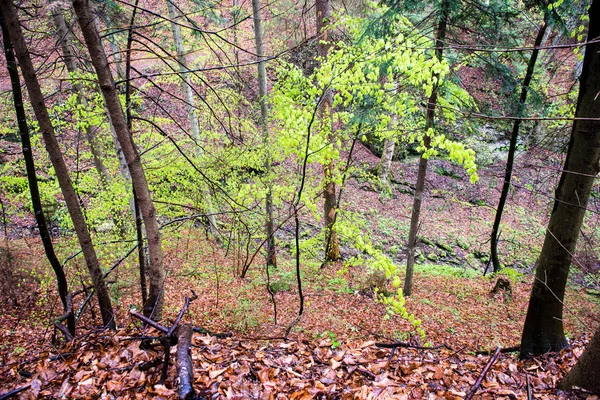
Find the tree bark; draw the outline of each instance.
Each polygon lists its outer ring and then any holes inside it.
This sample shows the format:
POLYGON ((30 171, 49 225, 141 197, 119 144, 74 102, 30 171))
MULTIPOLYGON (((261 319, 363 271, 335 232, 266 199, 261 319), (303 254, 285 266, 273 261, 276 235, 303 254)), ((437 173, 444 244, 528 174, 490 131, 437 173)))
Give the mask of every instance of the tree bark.
MULTIPOLYGON (((410 296, 412 292, 413 279, 415 259, 415 252, 417 245, 420 215, 425 185, 425 179, 427 171, 428 159, 422 155, 419 161, 418 172, 412 211, 408 242, 408 250, 406 274, 403 290, 404 296, 410 296)), ((430 149, 431 138, 428 135, 429 129, 434 127, 435 123, 435 111, 437 102, 439 78, 439 74, 434 74, 437 83, 435 84, 427 104, 425 134, 423 141, 425 149, 430 149)), ((438 60, 442 59, 445 42, 448 15, 449 13, 449 0, 444 0, 442 4, 436 35, 436 50, 435 55, 438 60)))
POLYGON ((190 399, 194 398, 194 393, 193 384, 194 380, 193 375, 193 365, 191 355, 192 326, 188 324, 183 324, 177 328, 177 336, 178 340, 177 347, 177 375, 179 379, 179 389, 178 391, 180 399, 190 399))
MULTIPOLYGON (((542 249, 537 266, 521 341, 521 358, 553 351, 557 351, 568 346, 563 329, 563 301, 569 270, 595 177, 599 171, 600 151, 600 122, 596 120, 585 120, 585 118, 600 118, 600 46, 597 42, 587 45, 584 61, 576 112, 576 118, 583 118, 574 121, 567 155, 558 186, 555 193, 555 200, 542 249)), ((600 4, 594 0, 589 10, 588 42, 600 38, 600 4)))
POLYGON ((30 134, 22 98, 21 85, 16 62, 11 43, 2 12, 0 12, 0 23, 2 31, 4 50, 6 58, 8 72, 10 77, 14 103, 21 140, 23 156, 25 163, 31 198, 33 208, 40 235, 46 256, 56 276, 58 293, 62 303, 64 312, 67 316, 67 327, 71 336, 75 337, 75 316, 68 300, 68 283, 63 268, 56 255, 53 246, 42 207, 30 140, 30 134))
MULTIPOLYGON (((167 0, 167 6, 171 23, 171 28, 175 44, 178 64, 186 102, 186 106, 192 137, 196 143, 196 157, 201 158, 202 154, 202 150, 200 146, 201 139, 199 123, 196 113, 195 100, 186 57, 180 26, 177 21, 180 19, 180 12, 173 0, 167 0)), ((209 191, 205 189, 203 191, 206 204, 207 216, 209 223, 209 230, 214 236, 217 232, 217 222, 213 211, 211 195, 209 191)))
MULTIPOLYGON (((340 253, 338 237, 334 226, 336 210, 336 185, 333 179, 333 172, 335 167, 334 160, 330 160, 324 167, 324 212, 325 234, 325 250, 326 260, 334 261, 340 259, 340 253)), ((317 35, 319 39, 317 46, 317 54, 323 58, 327 57, 329 50, 331 46, 328 27, 330 25, 331 13, 331 7, 330 0, 316 0, 316 23, 317 35)), ((323 94, 320 107, 320 117, 331 124, 331 119, 333 99, 333 93, 331 89, 327 88, 323 94)), ((332 134, 329 140, 332 146, 336 146, 332 134)))
MULTIPOLYGON (((76 73, 78 69, 76 62, 76 58, 73 51, 71 33, 66 23, 61 5, 54 2, 52 12, 52 18, 57 30, 57 37, 61 47, 63 57, 62 58, 67 70, 71 74, 76 73)), ((98 146, 96 138, 96 132, 100 130, 98 126, 90 125, 85 128, 85 136, 88 142, 92 154, 93 162, 103 186, 110 184, 110 175, 102 160, 102 156, 98 150, 98 146)), ((86 108, 89 106, 82 87, 79 83, 73 82, 73 88, 77 96, 79 104, 86 108)))
POLYGON ((388 185, 388 180, 391 169, 393 156, 395 149, 395 140, 390 138, 391 139, 385 139, 384 146, 379 168, 379 175, 381 182, 384 187, 388 185))
POLYGON ((128 129, 123 111, 100 37, 94 22, 94 17, 91 11, 87 0, 74 0, 73 5, 95 70, 98 76, 99 84, 103 94, 106 106, 111 118, 115 133, 123 151, 132 179, 132 184, 137 196, 147 234, 149 256, 150 260, 148 267, 149 283, 148 303, 144 309, 145 315, 150 316, 157 321, 161 319, 164 300, 164 287, 165 273, 162 262, 162 253, 160 233, 155 208, 152 202, 151 195, 142 165, 140 156, 128 129))
POLYGON ((498 237, 499 229, 503 212, 510 186, 520 126, 522 122, 521 118, 526 102, 530 83, 532 79, 540 47, 546 31, 550 12, 546 12, 542 26, 539 29, 534 44, 534 49, 529 60, 524 80, 523 80, 521 92, 517 108, 516 116, 520 117, 514 121, 509 145, 508 156, 506 165, 503 185, 499 201, 491 234, 491 259, 494 272, 499 272, 501 268, 498 256, 498 237))
POLYGON ((592 339, 575 365, 567 374, 559 384, 559 387, 563 389, 570 389, 576 386, 590 391, 596 394, 600 394, 600 326, 599 326, 592 339))
POLYGON ((54 133, 53 127, 47 111, 43 96, 21 29, 16 11, 10 0, 1 0, 0 5, 15 52, 20 65, 34 111, 48 152, 79 241, 97 296, 104 326, 110 329, 116 329, 116 324, 108 291, 84 217, 76 194, 54 133))
POLYGON ((256 51, 258 62, 257 67, 260 109, 260 123, 263 139, 263 144, 267 153, 265 164, 265 171, 268 179, 265 203, 266 221, 265 220, 266 239, 266 249, 267 253, 266 260, 268 265, 276 266, 276 256, 273 217, 272 183, 271 180, 271 159, 268 144, 269 133, 268 128, 267 80, 266 67, 266 63, 264 59, 263 38, 263 32, 259 0, 252 0, 254 34, 256 51))

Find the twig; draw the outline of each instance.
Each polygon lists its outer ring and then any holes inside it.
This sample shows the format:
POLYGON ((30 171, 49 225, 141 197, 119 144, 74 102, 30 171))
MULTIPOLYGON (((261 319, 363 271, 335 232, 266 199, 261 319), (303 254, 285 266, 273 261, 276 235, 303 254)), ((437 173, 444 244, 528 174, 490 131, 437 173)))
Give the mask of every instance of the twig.
POLYGON ((22 387, 15 389, 0 396, 0 400, 4 400, 8 399, 13 396, 29 388, 30 386, 30 384, 29 384, 22 387))
MULTIPOLYGON (((518 346, 506 347, 508 348, 503 348, 499 351, 502 353, 507 353, 516 352, 520 350, 520 346, 516 345, 518 346)), ((494 350, 488 349, 490 350, 486 350, 476 351, 475 354, 478 355, 492 355, 495 350, 494 350)))
POLYGON ((231 332, 223 333, 216 333, 202 327, 193 327, 194 332, 206 335, 212 336, 223 339, 226 338, 232 337, 232 333, 231 332))
POLYGON ((465 400, 471 400, 478 389, 489 370, 494 363, 497 359, 501 351, 501 347, 498 347, 493 355, 490 359, 472 388, 466 395, 465 400))
POLYGON ((130 314, 148 325, 153 327, 163 333, 167 334, 170 330, 168 328, 148 318, 134 310, 130 310, 130 314))
POLYGON ((189 304, 193 301, 197 299, 198 297, 195 292, 191 289, 192 297, 186 297, 184 303, 184 305, 177 317, 173 325, 169 330, 167 334, 168 337, 172 337, 183 316, 189 307, 189 304))

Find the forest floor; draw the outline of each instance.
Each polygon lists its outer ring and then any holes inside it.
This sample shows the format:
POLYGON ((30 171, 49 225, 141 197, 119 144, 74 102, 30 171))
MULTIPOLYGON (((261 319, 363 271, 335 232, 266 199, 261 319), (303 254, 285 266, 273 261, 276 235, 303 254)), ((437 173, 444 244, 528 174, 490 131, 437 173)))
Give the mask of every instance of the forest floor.
MULTIPOLYGON (((460 169, 442 161, 431 163, 421 245, 422 257, 417 267, 413 295, 406 299, 406 310, 422 322, 425 340, 414 334, 413 324, 398 315, 389 315, 372 294, 368 264, 352 266, 340 261, 321 268, 317 261, 302 264, 304 313, 296 323, 299 299, 292 258, 282 249, 278 268, 268 276, 277 309, 276 321, 263 266, 252 265, 245 279, 238 278, 240 255, 225 249, 198 230, 180 230, 164 234, 168 275, 164 324, 170 327, 192 290, 198 295, 182 321, 213 332, 232 333, 226 339, 195 332, 192 341, 195 391, 203 398, 243 399, 260 398, 322 399, 327 398, 461 399, 472 389, 496 349, 518 346, 532 280, 530 273, 541 245, 560 158, 519 157, 519 166, 504 223, 501 251, 505 265, 514 267, 501 275, 511 283, 512 293, 490 293, 499 276, 481 276, 486 263, 487 239, 496 201, 499 170, 493 165, 480 172, 481 182, 473 187, 460 169), (403 341, 405 345, 394 352, 377 344, 403 341)), ((169 367, 166 381, 159 385, 162 365, 151 362, 163 354, 162 347, 141 350, 139 336, 158 336, 156 329, 146 329, 130 315, 130 305, 139 303, 134 255, 116 269, 109 279, 120 330, 109 332, 98 330, 99 316, 84 312, 75 341, 67 344, 52 328, 52 321, 61 314, 61 307, 36 237, 9 241, 17 284, 3 290, 0 320, 0 394, 26 386, 19 398, 177 398, 176 367, 169 367)), ((556 384, 575 362, 600 320, 598 296, 594 295, 596 260, 581 246, 577 263, 585 270, 575 269, 565 299, 565 327, 572 348, 522 362, 516 352, 501 352, 481 383, 475 398, 500 399, 549 398, 597 398, 583 393, 558 392, 556 384)), ((366 221, 372 242, 402 266, 412 198, 410 186, 416 168, 404 168, 415 160, 395 165, 392 193, 384 196, 371 184, 356 177, 349 180, 342 204, 366 221)), ((85 274, 82 260, 73 259, 67 268, 71 277, 85 274)), ((355 159, 372 168, 377 160, 361 147, 355 159)), ((122 256, 107 247, 103 257, 107 264, 122 256)), ((346 260, 356 253, 345 243, 342 253, 346 260)), ((586 244, 594 252, 595 235, 589 234, 586 244)), ((592 231, 598 217, 594 213, 586 224, 592 231)), ((81 294, 75 300, 76 310, 84 299, 81 294)))

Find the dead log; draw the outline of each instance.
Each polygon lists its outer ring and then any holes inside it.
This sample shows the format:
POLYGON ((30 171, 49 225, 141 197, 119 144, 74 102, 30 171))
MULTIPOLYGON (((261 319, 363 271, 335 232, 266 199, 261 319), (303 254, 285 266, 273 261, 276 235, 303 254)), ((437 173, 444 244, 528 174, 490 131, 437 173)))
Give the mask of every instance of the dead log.
POLYGON ((177 373, 179 381, 179 393, 180 399, 188 400, 194 398, 193 379, 193 367, 190 350, 191 348, 192 330, 192 326, 188 324, 182 324, 177 330, 178 343, 177 346, 177 373))

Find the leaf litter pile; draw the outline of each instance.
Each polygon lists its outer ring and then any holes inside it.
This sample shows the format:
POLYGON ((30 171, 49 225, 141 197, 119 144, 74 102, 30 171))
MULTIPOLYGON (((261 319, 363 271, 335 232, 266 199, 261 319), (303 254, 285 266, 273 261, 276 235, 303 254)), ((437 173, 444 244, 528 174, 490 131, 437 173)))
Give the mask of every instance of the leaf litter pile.
MULTIPOLYGON (((325 398, 462 399, 477 385, 475 398, 504 399, 533 398, 573 398, 586 395, 558 392, 555 384, 572 366, 590 338, 589 334, 580 335, 569 350, 526 361, 518 361, 516 353, 500 352, 480 383, 476 385, 497 347, 517 345, 524 316, 529 286, 527 282, 514 282, 513 301, 489 294, 494 280, 417 274, 418 289, 407 301, 407 308, 422 318, 430 348, 402 332, 410 332, 410 325, 398 316, 386 317, 385 308, 366 293, 313 293, 316 281, 307 283, 307 310, 285 339, 286 325, 294 320, 297 309, 297 293, 293 290, 277 293, 280 325, 273 325, 268 302, 261 304, 248 297, 259 309, 241 311, 266 318, 244 326, 235 323, 242 316, 222 311, 238 299, 250 284, 238 279, 225 280, 232 295, 222 294, 217 307, 214 288, 202 287, 197 300, 192 304, 181 322, 234 332, 228 337, 194 333, 191 344, 195 398, 250 399, 318 399, 325 398), (392 353, 389 343, 398 344, 392 353)), ((120 318, 127 326, 115 332, 80 330, 75 342, 54 346, 50 345, 52 330, 38 323, 31 326, 15 320, 26 316, 7 313, 3 315, 2 365, 0 371, 1 393, 25 387, 18 398, 80 398, 125 399, 178 398, 178 377, 175 361, 176 345, 170 348, 171 362, 163 383, 163 347, 158 343, 141 349, 140 338, 160 337, 161 332, 144 326, 121 307, 120 318)), ((567 331, 585 332, 580 324, 597 324, 589 302, 573 289, 567 295, 573 307, 566 319, 567 331)), ((171 311, 164 324, 173 322, 183 302, 183 284, 194 287, 199 282, 190 277, 187 281, 175 280, 176 274, 170 279, 168 302, 171 311)), ((262 299, 264 294, 251 293, 262 299)), ((332 277, 340 274, 330 271, 332 277)))
MULTIPOLYGON (((195 231, 164 236, 167 276, 164 327, 175 326, 185 298, 193 290, 198 296, 179 322, 200 328, 192 336, 190 350, 192 370, 191 385, 198 399, 371 399, 460 399, 464 398, 513 399, 598 398, 579 392, 566 393, 556 390, 556 384, 575 363, 599 322, 598 299, 575 285, 567 287, 564 322, 572 347, 557 354, 551 354, 520 362, 515 352, 505 351, 519 344, 531 286, 530 275, 509 276, 512 293, 491 294, 498 277, 481 277, 468 253, 484 246, 489 228, 480 221, 490 221, 488 207, 473 207, 470 197, 483 198, 482 193, 457 190, 464 198, 447 205, 447 200, 430 199, 425 208, 447 224, 441 230, 438 223, 425 224, 422 235, 433 243, 421 243, 425 254, 440 252, 438 242, 453 243, 438 262, 446 266, 417 265, 413 295, 406 299, 406 310, 420 320, 427 336, 422 341, 406 319, 386 313, 385 306, 374 299, 367 265, 351 266, 335 263, 323 268, 308 264, 302 266, 305 307, 302 317, 296 321, 299 304, 293 264, 281 256, 280 267, 269 276, 274 295, 271 299, 263 265, 252 265, 247 279, 239 279, 239 260, 195 231), (457 244, 460 235, 474 238, 468 251, 457 244), (474 221, 467 228, 459 221, 474 221), (273 299, 278 310, 275 322, 273 299), (209 331, 228 335, 211 336, 209 331)), ((98 309, 83 312, 75 341, 67 344, 52 328, 52 323, 61 313, 61 306, 38 243, 30 238, 11 242, 16 268, 25 271, 20 279, 18 303, 12 304, 7 292, 1 293, 2 309, 0 316, 0 399, 12 391, 22 389, 14 398, 178 399, 181 380, 177 368, 177 344, 169 345, 170 364, 164 369, 165 342, 146 338, 164 338, 164 332, 146 327, 130 313, 130 305, 139 304, 139 287, 135 262, 132 256, 109 277, 120 329, 115 332, 98 331, 98 309)), ((386 252, 403 245, 405 219, 400 211, 407 210, 413 196, 396 187, 392 201, 380 202, 377 193, 361 188, 360 183, 350 182, 347 206, 368 216, 373 204, 381 203, 378 236, 372 240, 386 244, 386 252)), ((82 276, 83 262, 75 260, 66 266, 69 276, 82 276)), ((436 176, 436 188, 463 183, 444 176, 436 176)), ((522 215, 509 212, 506 224, 524 220, 522 215)), ((540 238, 530 234, 519 241, 524 246, 540 238)), ((527 213, 535 227, 540 210, 527 213)), ((82 295, 74 299, 75 310, 83 304, 82 295)), ((401 266, 403 255, 399 253, 396 262, 401 266)), ((106 254, 106 260, 115 260, 114 254, 106 254)))

